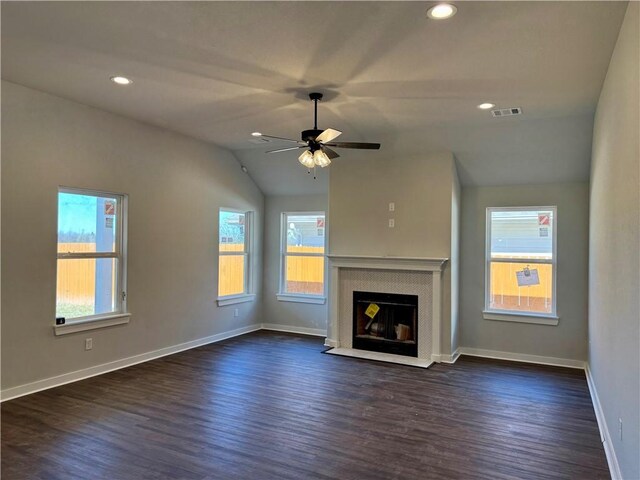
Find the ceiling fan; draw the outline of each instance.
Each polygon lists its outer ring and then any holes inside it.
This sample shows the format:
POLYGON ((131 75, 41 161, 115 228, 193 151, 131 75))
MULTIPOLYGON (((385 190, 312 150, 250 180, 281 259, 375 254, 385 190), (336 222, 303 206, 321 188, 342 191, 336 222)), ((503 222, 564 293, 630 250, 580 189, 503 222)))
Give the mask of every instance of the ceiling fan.
POLYGON ((276 136, 266 135, 256 132, 252 134, 254 136, 280 140, 295 143, 296 146, 267 151, 266 153, 276 153, 299 149, 306 149, 298 158, 300 163, 309 169, 314 168, 317 166, 324 168, 330 164, 332 159, 339 157, 338 153, 331 148, 375 149, 376 150, 380 148, 380 143, 338 142, 333 142, 343 132, 330 128, 323 130, 319 130, 317 126, 317 109, 318 101, 324 97, 322 93, 313 92, 309 94, 310 99, 314 102, 314 128, 309 130, 305 130, 301 132, 301 141, 276 136))

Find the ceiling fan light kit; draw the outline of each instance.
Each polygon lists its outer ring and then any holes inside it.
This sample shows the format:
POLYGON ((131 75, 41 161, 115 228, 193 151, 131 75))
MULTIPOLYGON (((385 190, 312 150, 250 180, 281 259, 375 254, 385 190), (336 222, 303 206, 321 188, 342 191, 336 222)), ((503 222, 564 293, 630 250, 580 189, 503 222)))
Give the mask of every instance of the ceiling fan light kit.
POLYGON ((313 156, 314 164, 323 168, 329 165, 330 165, 331 161, 325 153, 320 149, 317 149, 313 154, 313 156))
POLYGON ((313 168, 315 164, 314 161, 313 154, 308 150, 306 150, 300 155, 298 159, 301 164, 309 169, 313 168))
POLYGON ((296 144, 295 146, 281 148, 265 152, 268 153, 276 153, 293 150, 306 149, 298 158, 298 161, 309 170, 318 166, 322 168, 329 166, 332 159, 339 157, 338 153, 328 147, 341 148, 366 149, 380 149, 380 143, 344 142, 332 142, 343 133, 338 130, 330 128, 323 130, 318 129, 317 124, 317 104, 323 97, 323 93, 313 92, 308 95, 314 103, 314 128, 307 130, 301 131, 301 140, 295 140, 277 136, 265 135, 259 132, 252 132, 253 136, 284 141, 296 144))

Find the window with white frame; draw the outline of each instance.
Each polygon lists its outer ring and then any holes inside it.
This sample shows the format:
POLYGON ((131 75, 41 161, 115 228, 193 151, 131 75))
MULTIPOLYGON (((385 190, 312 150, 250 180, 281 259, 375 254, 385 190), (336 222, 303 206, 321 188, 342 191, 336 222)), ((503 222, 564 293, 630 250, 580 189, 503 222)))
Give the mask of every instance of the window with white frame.
POLYGON ((555 206, 539 207, 487 208, 485 310, 487 312, 528 315, 533 316, 556 316, 556 227, 557 215, 555 206))
POLYGON ((64 319, 87 320, 126 312, 126 273, 125 254, 126 240, 125 235, 126 199, 125 195, 78 189, 60 188, 58 194, 57 284, 56 293, 56 317, 64 317, 64 319))
POLYGON ((283 213, 281 227, 281 261, 280 294, 305 297, 324 297, 325 293, 324 279, 325 269, 325 212, 303 212, 301 213, 283 213))
POLYGON ((249 270, 250 260, 250 212, 243 212, 226 209, 220 209, 219 216, 219 261, 218 284, 218 298, 249 294, 250 274, 249 270))

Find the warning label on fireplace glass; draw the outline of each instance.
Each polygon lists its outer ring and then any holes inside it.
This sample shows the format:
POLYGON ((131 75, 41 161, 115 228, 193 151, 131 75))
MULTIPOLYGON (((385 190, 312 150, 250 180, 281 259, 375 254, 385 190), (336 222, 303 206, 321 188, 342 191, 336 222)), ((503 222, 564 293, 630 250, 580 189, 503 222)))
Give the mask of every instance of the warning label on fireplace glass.
POLYGON ((373 303, 368 306, 364 314, 373 319, 380 309, 380 307, 373 303))

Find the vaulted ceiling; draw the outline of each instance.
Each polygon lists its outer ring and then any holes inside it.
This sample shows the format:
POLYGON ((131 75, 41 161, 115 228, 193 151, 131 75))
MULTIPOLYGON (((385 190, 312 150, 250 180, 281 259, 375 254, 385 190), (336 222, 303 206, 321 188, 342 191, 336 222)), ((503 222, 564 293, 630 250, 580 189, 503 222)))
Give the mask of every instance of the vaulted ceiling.
MULTIPOLYGON (((443 21, 428 20, 425 13, 431 3, 413 2, 2 2, 2 78, 214 143, 232 150, 266 194, 320 193, 328 188, 326 170, 314 182, 296 160, 296 151, 267 156, 264 151, 285 145, 277 141, 262 145, 250 143, 252 131, 293 138, 312 126, 312 105, 306 95, 313 90, 326 94, 319 108, 319 128, 333 127, 344 132, 340 140, 382 142, 382 150, 366 153, 395 162, 431 151, 453 151, 463 184, 488 185, 582 181, 588 178, 593 114, 627 3, 607 2, 457 2, 458 15, 443 21), (475 106, 486 101, 501 107, 522 107, 524 114, 517 117, 495 118, 475 106), (121 88, 108 80, 117 73, 132 78, 134 84, 121 88)), ((338 161, 349 162, 350 150, 342 150, 338 161)))

